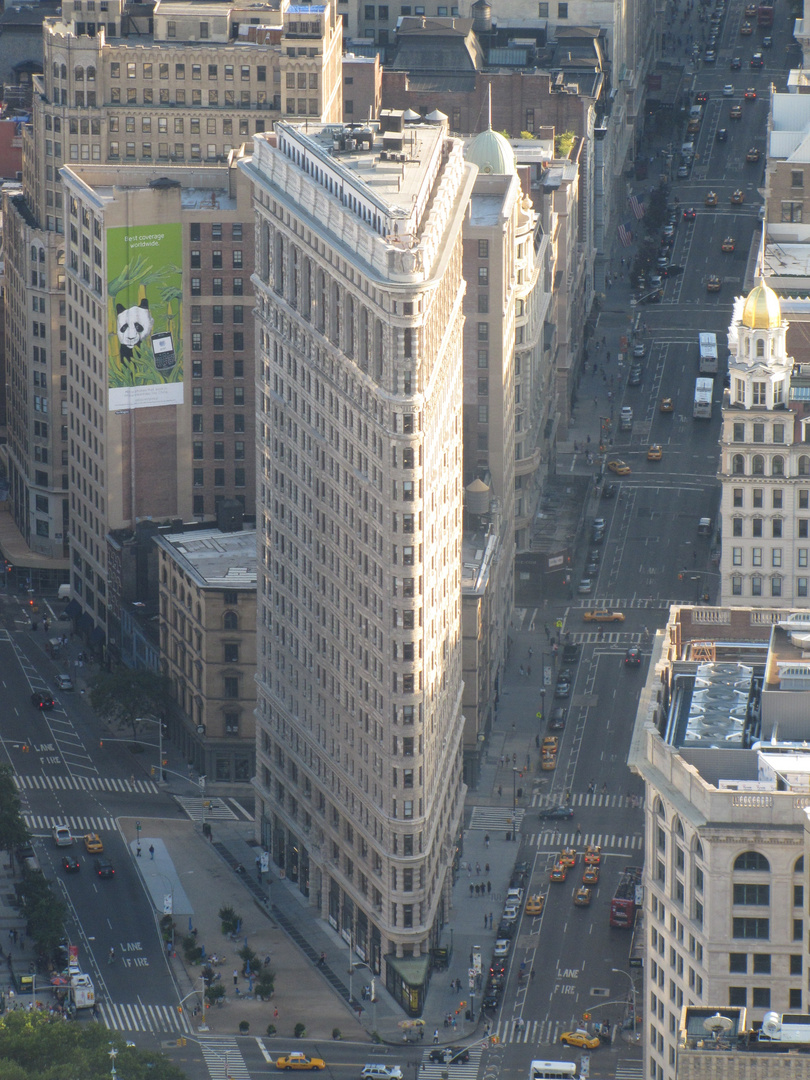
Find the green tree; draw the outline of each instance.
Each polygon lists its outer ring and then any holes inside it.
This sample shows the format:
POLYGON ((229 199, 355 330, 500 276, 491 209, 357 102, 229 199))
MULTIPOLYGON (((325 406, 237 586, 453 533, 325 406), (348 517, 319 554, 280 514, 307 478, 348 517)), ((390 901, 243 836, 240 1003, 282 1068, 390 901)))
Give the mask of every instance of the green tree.
POLYGON ((75 1076, 86 1080, 108 1080, 111 1070, 110 1049, 116 1050, 115 1064, 117 1073, 128 1080, 184 1080, 184 1074, 164 1054, 127 1047, 123 1036, 98 1024, 67 1024, 60 1019, 36 1012, 13 1011, 0 1019, 0 1043, 3 1049, 0 1064, 0 1080, 69 1080, 75 1076))
MULTIPOLYGON (((151 713, 160 714, 169 698, 169 681, 166 677, 144 669, 132 670, 123 667, 109 673, 103 671, 93 681, 90 691, 90 702, 95 711, 115 724, 130 727, 134 743, 138 740, 141 728, 138 719, 151 713)), ((155 727, 150 723, 149 728, 155 727)))
POLYGON ((22 817, 21 806, 13 781, 13 775, 9 766, 1 766, 0 771, 0 848, 9 854, 9 863, 14 866, 13 850, 20 845, 29 841, 29 835, 28 830, 22 817))

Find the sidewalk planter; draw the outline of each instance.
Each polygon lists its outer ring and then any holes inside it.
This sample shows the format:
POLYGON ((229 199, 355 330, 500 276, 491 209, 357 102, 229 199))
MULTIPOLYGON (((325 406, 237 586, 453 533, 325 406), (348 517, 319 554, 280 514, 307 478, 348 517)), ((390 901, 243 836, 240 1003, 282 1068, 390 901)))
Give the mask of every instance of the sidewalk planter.
POLYGON ((236 913, 233 907, 229 906, 224 906, 218 911, 218 916, 221 921, 222 935, 229 936, 237 932, 237 928, 241 922, 241 918, 236 913))
POLYGON ((240 1035, 247 1035, 249 1030, 249 1022, 245 1020, 239 1021, 239 1031, 240 1035))
POLYGON ((294 1037, 299 1039, 306 1038, 306 1026, 303 1022, 299 1022, 295 1025, 294 1032, 294 1037))

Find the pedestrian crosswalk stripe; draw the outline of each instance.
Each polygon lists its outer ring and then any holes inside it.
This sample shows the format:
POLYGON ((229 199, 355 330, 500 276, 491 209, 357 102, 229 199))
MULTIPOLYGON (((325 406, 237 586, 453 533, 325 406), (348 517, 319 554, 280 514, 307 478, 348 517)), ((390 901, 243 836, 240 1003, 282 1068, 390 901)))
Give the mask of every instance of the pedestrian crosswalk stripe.
POLYGON ((98 1002, 101 1021, 109 1028, 122 1031, 146 1031, 155 1033, 188 1034, 191 1030, 185 1015, 172 1006, 122 1003, 98 1002))
MULTIPOLYGON (((205 820, 239 820, 237 814, 219 798, 205 799, 205 820)), ((181 797, 175 796, 176 800, 192 821, 202 821, 203 809, 200 797, 181 797)))
POLYGON ((156 794, 159 790, 156 784, 149 780, 138 779, 131 781, 127 779, 79 776, 29 775, 22 776, 14 775, 14 782, 18 790, 68 790, 152 794, 156 794))
POLYGON ((499 1020, 491 1034, 498 1036, 501 1043, 519 1043, 535 1045, 552 1045, 558 1042, 560 1034, 573 1026, 573 1021, 567 1024, 560 1021, 524 1021, 521 1025, 520 1018, 515 1017, 505 1020, 499 1020))
POLYGON ((634 796, 603 794, 604 793, 582 793, 572 794, 570 800, 564 803, 562 797, 556 800, 538 792, 534 792, 532 798, 532 807, 566 805, 573 807, 580 807, 617 808, 629 806, 636 808, 642 808, 644 804, 642 798, 634 796))
POLYGON ((530 834, 527 838, 530 845, 542 848, 556 849, 563 846, 583 847, 588 844, 601 847, 603 854, 607 854, 614 849, 625 851, 642 851, 644 844, 643 834, 626 834, 622 836, 615 834, 587 833, 549 829, 540 833, 530 834))
POLYGON ((642 1061, 632 1061, 626 1060, 617 1063, 615 1073, 615 1080, 644 1080, 644 1067, 642 1061))
POLYGON ((100 817, 54 816, 27 814, 23 814, 23 818, 29 831, 51 830, 58 825, 67 825, 75 837, 90 832, 113 831, 116 827, 114 821, 108 817, 100 817))
POLYGON ((439 1080, 446 1075, 449 1080, 469 1080, 478 1073, 483 1049, 479 1046, 469 1048, 469 1059, 468 1063, 443 1064, 429 1061, 430 1048, 424 1051, 419 1069, 419 1080, 439 1080))
POLYGON ((220 1037, 211 1039, 203 1038, 199 1040, 200 1048, 208 1070, 211 1080, 250 1080, 248 1069, 235 1038, 227 1038, 220 1037))
MULTIPOLYGON (((513 816, 511 807, 473 806, 470 821, 468 828, 472 830, 513 830, 513 816)), ((518 807, 515 811, 514 820, 515 829, 519 831, 526 810, 518 807)))

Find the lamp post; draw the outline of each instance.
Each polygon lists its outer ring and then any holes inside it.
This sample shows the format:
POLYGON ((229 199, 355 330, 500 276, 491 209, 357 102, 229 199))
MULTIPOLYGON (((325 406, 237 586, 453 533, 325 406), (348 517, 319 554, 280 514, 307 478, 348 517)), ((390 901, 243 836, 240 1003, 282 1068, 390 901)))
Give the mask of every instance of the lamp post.
POLYGON ((206 775, 202 775, 199 779, 200 794, 201 802, 201 827, 203 835, 205 835, 205 795, 206 775))
POLYGON ((615 973, 619 973, 625 975, 630 981, 632 997, 633 1019, 633 1034, 635 1039, 637 1033, 637 1020, 636 997, 636 990, 635 983, 631 974, 623 969, 615 968, 610 969, 615 973))

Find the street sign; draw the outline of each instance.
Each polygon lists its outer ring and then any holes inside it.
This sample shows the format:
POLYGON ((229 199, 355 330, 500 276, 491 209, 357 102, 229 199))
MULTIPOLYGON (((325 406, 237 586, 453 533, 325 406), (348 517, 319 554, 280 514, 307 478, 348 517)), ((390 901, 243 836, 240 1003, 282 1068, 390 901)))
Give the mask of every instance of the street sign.
POLYGON ((163 901, 163 911, 164 915, 171 915, 173 912, 173 895, 170 893, 165 893, 163 901))
POLYGON ((545 686, 550 686, 552 681, 552 666, 544 666, 543 673, 543 682, 545 686))
POLYGON ((262 852, 260 859, 260 865, 262 873, 269 873, 269 852, 262 852))

